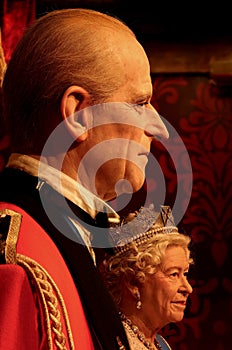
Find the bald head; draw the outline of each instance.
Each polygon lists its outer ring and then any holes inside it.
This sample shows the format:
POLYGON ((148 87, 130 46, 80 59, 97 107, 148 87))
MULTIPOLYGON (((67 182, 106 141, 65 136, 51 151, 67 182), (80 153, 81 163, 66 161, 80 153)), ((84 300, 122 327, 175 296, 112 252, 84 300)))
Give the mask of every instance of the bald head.
MULTIPOLYGON (((127 68, 122 63, 122 58, 128 51, 129 46, 138 46, 139 50, 143 50, 130 29, 118 19, 96 11, 85 9, 65 9, 51 12, 37 20, 27 31, 19 43, 8 65, 3 85, 3 90, 6 103, 6 115, 11 127, 13 152, 15 145, 20 146, 26 145, 27 150, 41 151, 42 145, 57 122, 60 111, 60 103, 63 93, 69 86, 76 85, 80 86, 87 90, 91 98, 91 104, 103 103, 111 95, 125 84, 127 77, 127 68), (38 140, 38 150, 35 150, 36 140, 38 140), (56 121, 53 120, 55 114, 56 121)), ((21 148, 16 151, 26 151, 21 148)))

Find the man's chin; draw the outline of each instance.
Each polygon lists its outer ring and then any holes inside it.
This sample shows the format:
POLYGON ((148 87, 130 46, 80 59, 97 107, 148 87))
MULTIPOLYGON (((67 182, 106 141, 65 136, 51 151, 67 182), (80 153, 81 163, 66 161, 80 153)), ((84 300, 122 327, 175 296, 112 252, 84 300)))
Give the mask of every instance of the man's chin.
POLYGON ((128 180, 124 179, 122 179, 118 181, 115 186, 115 190, 117 197, 125 193, 127 194, 131 194, 135 191, 134 190, 131 184, 128 180))

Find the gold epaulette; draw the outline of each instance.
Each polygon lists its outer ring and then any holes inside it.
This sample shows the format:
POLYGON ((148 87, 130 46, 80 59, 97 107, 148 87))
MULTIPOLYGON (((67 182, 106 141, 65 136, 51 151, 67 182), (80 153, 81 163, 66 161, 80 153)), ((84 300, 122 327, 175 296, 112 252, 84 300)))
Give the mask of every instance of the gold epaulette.
POLYGON ((39 296, 44 316, 48 342, 48 350, 54 350, 54 342, 57 349, 65 350, 69 349, 74 350, 74 344, 69 319, 64 300, 55 282, 45 269, 37 262, 26 256, 17 253, 16 248, 21 225, 22 218, 21 214, 9 209, 0 210, 0 258, 7 264, 17 264, 24 268, 30 280, 35 286, 39 296), (61 320, 61 312, 64 320, 67 333, 67 340, 63 332, 63 326, 61 320))

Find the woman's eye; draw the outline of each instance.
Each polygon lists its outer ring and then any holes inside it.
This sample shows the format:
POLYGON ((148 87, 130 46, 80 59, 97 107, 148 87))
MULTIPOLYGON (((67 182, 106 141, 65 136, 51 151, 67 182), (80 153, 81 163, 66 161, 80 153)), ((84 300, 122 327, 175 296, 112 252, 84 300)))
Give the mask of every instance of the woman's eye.
POLYGON ((173 278, 174 277, 178 276, 178 272, 174 272, 170 274, 173 278))

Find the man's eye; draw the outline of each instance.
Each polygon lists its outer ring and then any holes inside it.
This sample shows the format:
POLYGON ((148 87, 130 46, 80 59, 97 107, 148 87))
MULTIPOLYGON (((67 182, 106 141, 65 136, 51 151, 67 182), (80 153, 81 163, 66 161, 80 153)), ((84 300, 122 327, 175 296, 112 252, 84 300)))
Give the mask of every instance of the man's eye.
POLYGON ((144 106, 149 104, 149 102, 147 101, 142 102, 138 103, 139 106, 144 106))

